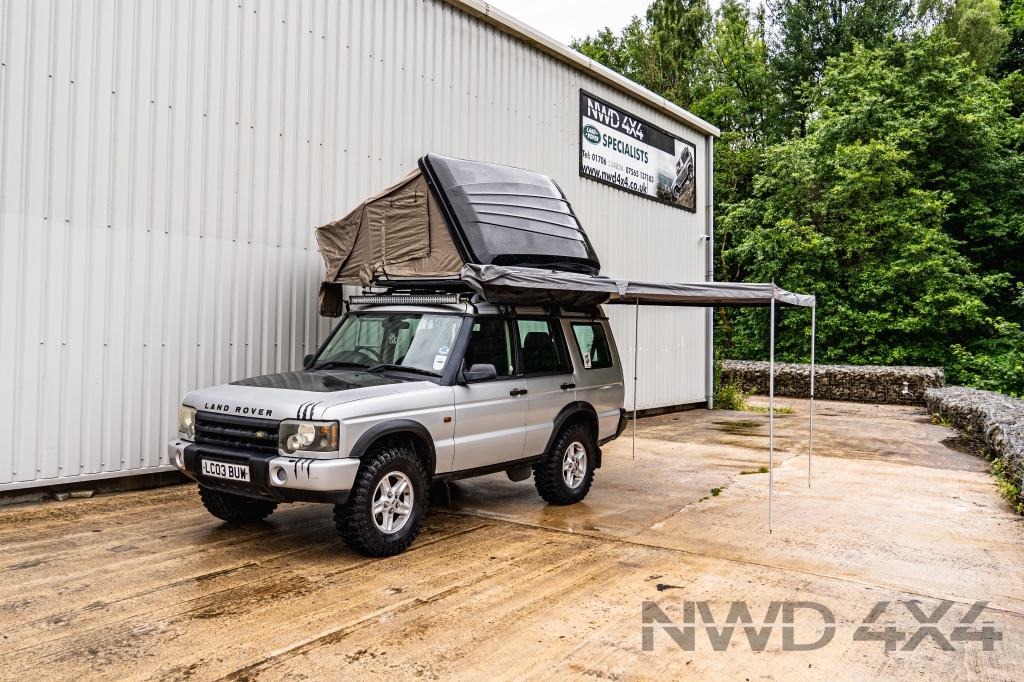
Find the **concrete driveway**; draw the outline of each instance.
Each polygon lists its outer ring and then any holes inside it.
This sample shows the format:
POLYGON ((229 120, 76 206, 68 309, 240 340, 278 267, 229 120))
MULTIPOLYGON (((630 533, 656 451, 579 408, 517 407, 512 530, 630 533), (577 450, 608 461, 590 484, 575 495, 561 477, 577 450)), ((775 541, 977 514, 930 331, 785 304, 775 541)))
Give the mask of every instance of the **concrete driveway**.
POLYGON ((349 552, 336 537, 327 506, 300 504, 282 507, 264 524, 242 528, 225 525, 204 512, 193 486, 0 508, 0 632, 0 678, 262 680, 444 679, 727 680, 1015 680, 1024 668, 1024 524, 999 496, 983 460, 942 444, 954 431, 934 424, 920 409, 818 402, 813 486, 807 480, 806 401, 781 400, 795 411, 777 418, 774 532, 768 535, 767 473, 751 473, 767 465, 767 415, 701 410, 640 420, 635 460, 628 435, 605 448, 604 461, 587 502, 569 508, 546 507, 529 482, 511 483, 502 475, 456 483, 450 510, 432 508, 421 538, 403 556, 373 561, 349 552))

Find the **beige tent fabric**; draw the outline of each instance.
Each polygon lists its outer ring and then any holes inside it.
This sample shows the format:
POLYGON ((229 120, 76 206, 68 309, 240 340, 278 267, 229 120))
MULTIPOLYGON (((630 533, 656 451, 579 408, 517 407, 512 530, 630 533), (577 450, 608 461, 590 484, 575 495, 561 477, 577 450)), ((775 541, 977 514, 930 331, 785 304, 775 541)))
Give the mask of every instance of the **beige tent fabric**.
POLYGON ((416 170, 398 183, 367 199, 343 218, 317 228, 316 235, 326 268, 326 274, 320 289, 321 315, 341 314, 341 283, 369 286, 374 277, 385 274, 391 277, 425 277, 458 276, 464 263, 420 171, 416 170))

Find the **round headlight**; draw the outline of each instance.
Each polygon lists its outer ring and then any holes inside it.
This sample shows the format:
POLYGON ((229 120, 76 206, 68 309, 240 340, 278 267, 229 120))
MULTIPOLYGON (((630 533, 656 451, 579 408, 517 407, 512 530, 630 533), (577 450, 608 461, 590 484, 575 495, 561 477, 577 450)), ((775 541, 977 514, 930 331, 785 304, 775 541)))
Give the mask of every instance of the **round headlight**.
POLYGON ((195 435, 195 425, 196 409, 182 404, 179 410, 179 432, 186 438, 190 440, 194 439, 195 435))
POLYGON ((313 425, 306 423, 308 424, 300 424, 296 430, 296 434, 302 447, 306 447, 312 444, 316 435, 316 431, 313 425))

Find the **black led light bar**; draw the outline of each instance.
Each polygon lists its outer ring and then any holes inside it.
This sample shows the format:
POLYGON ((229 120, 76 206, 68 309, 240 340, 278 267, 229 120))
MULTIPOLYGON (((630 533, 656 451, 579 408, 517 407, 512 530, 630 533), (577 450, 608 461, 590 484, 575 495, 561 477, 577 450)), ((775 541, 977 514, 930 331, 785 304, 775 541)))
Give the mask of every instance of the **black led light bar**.
POLYGON ((459 294, 410 294, 408 295, 361 295, 351 296, 349 300, 351 305, 434 305, 457 304, 461 301, 459 294))

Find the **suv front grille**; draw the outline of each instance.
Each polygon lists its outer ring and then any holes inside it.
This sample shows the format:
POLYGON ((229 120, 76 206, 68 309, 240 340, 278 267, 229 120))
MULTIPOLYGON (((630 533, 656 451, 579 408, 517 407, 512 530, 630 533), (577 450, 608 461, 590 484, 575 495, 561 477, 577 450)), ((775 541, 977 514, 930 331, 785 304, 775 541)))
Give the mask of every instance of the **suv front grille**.
POLYGON ((267 453, 276 454, 278 450, 278 434, 279 422, 270 420, 233 416, 201 411, 196 413, 195 442, 200 445, 206 445, 252 453, 267 453))

